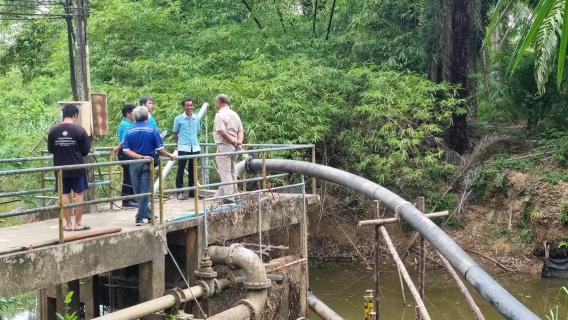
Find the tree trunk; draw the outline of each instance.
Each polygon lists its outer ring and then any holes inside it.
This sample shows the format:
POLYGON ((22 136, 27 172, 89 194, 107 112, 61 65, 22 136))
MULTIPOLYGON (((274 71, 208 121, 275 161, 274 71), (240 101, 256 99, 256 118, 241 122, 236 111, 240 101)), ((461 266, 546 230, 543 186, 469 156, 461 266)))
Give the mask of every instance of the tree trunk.
MULTIPOLYGON (((472 39, 471 24, 468 12, 468 7, 467 0, 452 0, 452 19, 451 44, 452 50, 450 60, 451 69, 449 81, 453 84, 462 86, 458 91, 459 98, 467 99, 468 95, 469 82, 468 75, 468 63, 470 60, 472 39)), ((462 112, 462 114, 458 114, 454 112, 452 115, 452 124, 446 132, 445 141, 447 145, 458 153, 462 154, 468 149, 467 118, 467 112, 462 112)), ((459 107, 467 110, 466 101, 459 107)))

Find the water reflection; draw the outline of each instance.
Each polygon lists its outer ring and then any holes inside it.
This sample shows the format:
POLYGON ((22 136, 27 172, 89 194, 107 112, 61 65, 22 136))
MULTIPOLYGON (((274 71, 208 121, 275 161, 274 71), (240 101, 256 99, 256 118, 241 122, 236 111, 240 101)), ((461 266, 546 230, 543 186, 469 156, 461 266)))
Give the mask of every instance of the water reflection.
MULTIPOLYGON (((363 298, 365 290, 373 288, 373 272, 363 265, 356 263, 330 263, 310 268, 309 285, 315 295, 347 320, 363 319, 363 298)), ((432 319, 475 319, 464 298, 454 281, 444 269, 427 269, 425 292, 425 304, 432 319)), ((568 286, 568 281, 564 279, 542 279, 537 275, 521 275, 508 274, 494 277, 498 282, 521 302, 540 317, 550 314, 550 307, 559 303, 563 304, 563 299, 557 303, 555 298, 561 286, 568 286)), ((396 319, 409 320, 414 319, 414 308, 416 304, 409 290, 405 287, 406 306, 404 305, 399 277, 395 267, 384 267, 380 277, 381 297, 381 318, 392 320, 396 319)), ((486 319, 503 319, 503 317, 470 286, 466 284, 470 292, 486 319)), ((413 281, 417 284, 417 271, 409 270, 413 281)), ((566 319, 566 309, 562 306, 559 319, 566 319)), ((319 319, 312 312, 309 319, 319 319)))

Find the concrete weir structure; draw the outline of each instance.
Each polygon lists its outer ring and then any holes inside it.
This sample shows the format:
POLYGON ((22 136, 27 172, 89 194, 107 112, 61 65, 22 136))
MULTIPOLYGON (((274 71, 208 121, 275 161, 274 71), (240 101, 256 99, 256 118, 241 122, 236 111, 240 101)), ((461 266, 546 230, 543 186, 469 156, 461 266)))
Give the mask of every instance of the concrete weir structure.
MULTIPOLYGON (((303 184, 276 190, 264 190, 241 194, 241 204, 230 206, 222 205, 219 198, 200 201, 198 217, 189 201, 182 201, 172 198, 163 202, 164 219, 173 221, 140 226, 134 226, 134 210, 108 210, 84 215, 83 220, 93 231, 119 227, 119 232, 59 244, 35 247, 39 244, 57 240, 57 219, 53 219, 0 229, 0 252, 19 247, 23 250, 0 255, 0 296, 8 297, 19 293, 38 290, 38 319, 56 319, 56 313, 65 314, 64 298, 69 290, 74 292, 69 308, 79 311, 86 320, 163 296, 167 290, 178 287, 187 288, 185 278, 190 287, 196 285, 199 279, 196 275, 206 247, 212 244, 224 246, 239 242, 262 256, 268 272, 284 271, 286 275, 288 309, 296 308, 290 314, 290 319, 305 316, 307 311, 306 207, 319 204, 319 196, 302 194, 303 184), (175 220, 187 214, 189 218, 175 220), (305 283, 298 287, 297 282, 305 283)), ((219 313, 238 302, 243 293, 236 288, 234 294, 229 292, 201 299, 198 308, 196 303, 187 304, 183 309, 200 317, 202 311, 209 316, 219 313)), ((224 267, 219 270, 214 266, 219 274, 218 279, 240 275, 224 267)), ((87 231, 73 231, 64 235, 77 235, 87 231)), ((280 307, 267 312, 282 312, 280 307)))

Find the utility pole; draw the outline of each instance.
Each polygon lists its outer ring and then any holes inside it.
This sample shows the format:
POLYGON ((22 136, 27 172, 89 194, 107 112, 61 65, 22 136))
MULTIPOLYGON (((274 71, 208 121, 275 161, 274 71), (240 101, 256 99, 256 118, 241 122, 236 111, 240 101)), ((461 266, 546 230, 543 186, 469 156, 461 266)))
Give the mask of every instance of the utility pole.
POLYGON ((80 101, 85 101, 89 100, 88 80, 87 79, 89 76, 87 72, 87 31, 86 26, 88 11, 87 4, 87 0, 72 0, 75 19, 74 37, 75 41, 75 71, 76 85, 77 99, 80 101))

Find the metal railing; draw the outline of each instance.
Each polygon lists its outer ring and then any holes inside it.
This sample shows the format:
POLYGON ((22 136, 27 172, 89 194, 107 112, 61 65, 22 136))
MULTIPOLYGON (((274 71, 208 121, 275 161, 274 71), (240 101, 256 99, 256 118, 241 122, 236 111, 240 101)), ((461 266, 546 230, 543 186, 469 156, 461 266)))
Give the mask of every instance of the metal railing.
MULTIPOLYGON (((12 217, 59 210, 59 243, 64 243, 64 209, 69 209, 77 207, 106 203, 110 203, 112 210, 114 201, 138 199, 142 197, 149 196, 153 198, 157 196, 159 200, 159 224, 165 223, 163 209, 165 195, 173 193, 188 191, 195 191, 194 211, 197 217, 198 210, 199 191, 231 184, 242 183, 245 187, 247 182, 261 181, 263 190, 271 179, 289 176, 289 173, 268 175, 264 167, 260 177, 246 177, 236 182, 220 182, 199 184, 198 173, 199 168, 208 175, 209 170, 214 169, 207 165, 209 158, 218 156, 237 155, 259 155, 263 160, 263 165, 268 154, 293 150, 311 150, 311 161, 315 163, 315 146, 310 144, 300 145, 246 144, 242 147, 249 148, 256 148, 234 152, 208 153, 208 147, 215 146, 214 144, 202 144, 206 151, 201 154, 179 156, 178 159, 202 159, 202 165, 198 166, 198 161, 193 161, 194 179, 194 186, 170 189, 164 189, 163 166, 164 161, 160 161, 159 165, 154 168, 154 159, 147 159, 112 161, 111 147, 102 147, 89 154, 87 158, 107 157, 108 161, 62 166, 45 166, 46 161, 52 161, 52 156, 5 159, 0 159, 0 164, 7 164, 21 162, 40 161, 40 167, 0 171, 0 178, 36 173, 40 173, 40 188, 36 189, 5 192, 0 193, 0 199, 10 197, 37 194, 41 193, 44 199, 47 192, 55 192, 55 188, 46 188, 46 182, 51 181, 58 183, 56 196, 57 204, 0 213, 0 218, 12 217), (108 175, 109 179, 90 183, 89 187, 108 186, 110 190, 107 197, 79 202, 73 202, 63 205, 62 181, 63 171, 75 169, 94 169, 108 166, 108 171, 100 174, 108 175), (155 170, 158 169, 159 185, 158 193, 151 187, 151 192, 127 196, 114 196, 112 186, 115 174, 113 170, 113 166, 134 164, 136 163, 150 163, 150 180, 155 182, 155 170), (55 172, 57 179, 46 178, 46 172, 55 172)), ((150 201, 152 217, 150 224, 154 225, 155 209, 155 201, 150 201)), ((316 193, 316 180, 312 177, 312 193, 316 193)), ((122 173, 119 173, 119 181, 122 177, 122 173)))

